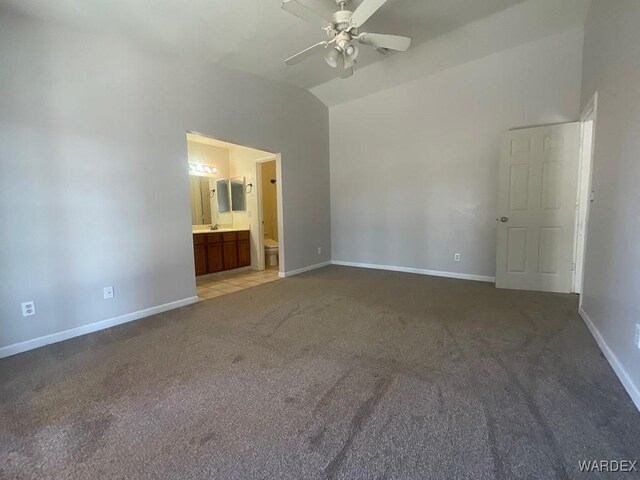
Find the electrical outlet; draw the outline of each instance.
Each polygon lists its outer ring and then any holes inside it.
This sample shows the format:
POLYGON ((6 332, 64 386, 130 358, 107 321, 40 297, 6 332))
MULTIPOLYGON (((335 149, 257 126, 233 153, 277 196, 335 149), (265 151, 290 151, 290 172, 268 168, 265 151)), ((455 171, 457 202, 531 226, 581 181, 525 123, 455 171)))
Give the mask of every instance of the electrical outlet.
POLYGON ((322 247, 318 247, 318 248, 317 250, 319 255, 322 254, 322 247))
POLYGON ((455 253, 454 256, 454 260, 457 262, 459 262, 461 258, 461 257, 460 253, 455 253))
POLYGON ((24 317, 31 316, 36 314, 35 306, 35 302, 33 301, 27 301, 29 302, 24 302, 20 305, 22 305, 22 313, 24 317))
POLYGON ((635 339, 635 344, 638 349, 640 349, 640 324, 636 324, 635 339))
POLYGON ((103 288, 103 295, 104 299, 110 299, 114 297, 114 287, 112 286, 108 286, 103 288))

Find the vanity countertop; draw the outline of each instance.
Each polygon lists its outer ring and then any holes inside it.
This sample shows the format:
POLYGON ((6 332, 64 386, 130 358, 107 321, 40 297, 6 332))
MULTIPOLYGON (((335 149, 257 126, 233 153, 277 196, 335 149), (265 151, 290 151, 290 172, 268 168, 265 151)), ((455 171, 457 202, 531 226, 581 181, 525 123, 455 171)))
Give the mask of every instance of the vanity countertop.
POLYGON ((205 228, 195 227, 191 229, 193 234, 217 233, 232 232, 245 231, 249 231, 249 227, 243 228, 219 228, 215 230, 211 230, 209 227, 205 228))

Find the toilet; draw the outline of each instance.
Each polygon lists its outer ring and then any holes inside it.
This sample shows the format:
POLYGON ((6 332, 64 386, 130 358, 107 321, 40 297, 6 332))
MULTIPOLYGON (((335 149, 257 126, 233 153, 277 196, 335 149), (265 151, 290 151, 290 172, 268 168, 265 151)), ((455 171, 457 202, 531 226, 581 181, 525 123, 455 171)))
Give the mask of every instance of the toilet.
POLYGON ((264 241, 265 257, 265 261, 266 265, 271 267, 278 266, 278 242, 272 239, 265 239, 264 241))

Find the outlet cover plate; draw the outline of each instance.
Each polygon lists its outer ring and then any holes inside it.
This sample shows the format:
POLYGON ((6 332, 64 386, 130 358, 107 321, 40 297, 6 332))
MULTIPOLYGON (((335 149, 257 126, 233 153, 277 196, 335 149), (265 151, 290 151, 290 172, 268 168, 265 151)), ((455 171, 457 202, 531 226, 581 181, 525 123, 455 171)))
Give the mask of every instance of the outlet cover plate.
POLYGON ((35 301, 27 301, 29 302, 24 302, 21 304, 22 308, 22 313, 24 317, 36 315, 35 305, 35 301))
POLYGON ((114 290, 113 286, 108 286, 103 288, 103 295, 104 299, 110 299, 114 297, 114 290))

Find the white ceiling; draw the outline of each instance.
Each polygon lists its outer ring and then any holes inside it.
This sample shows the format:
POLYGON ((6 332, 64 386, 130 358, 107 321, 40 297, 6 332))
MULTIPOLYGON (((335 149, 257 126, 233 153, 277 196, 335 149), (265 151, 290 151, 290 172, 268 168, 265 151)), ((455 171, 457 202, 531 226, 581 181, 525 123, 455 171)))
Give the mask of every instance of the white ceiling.
MULTIPOLYGON (((126 38, 150 48, 186 56, 263 76, 306 88, 311 88, 335 78, 335 71, 326 65, 321 55, 292 67, 284 66, 284 59, 325 38, 323 31, 281 10, 279 0, 18 0, 0 0, 0 7, 21 14, 69 25, 89 32, 104 33, 126 38)), ((367 23, 365 31, 411 35, 414 40, 412 48, 417 48, 429 41, 459 27, 519 3, 524 0, 389 0, 367 23)), ((359 58, 359 68, 384 60, 399 53, 384 55, 365 46, 359 58)), ((332 6, 335 0, 324 0, 332 6)))
POLYGON ((591 0, 527 0, 477 21, 471 22, 452 31, 438 36, 426 42, 412 47, 409 51, 361 68, 349 80, 333 79, 310 89, 312 93, 329 107, 346 102, 460 65, 502 51, 555 34, 583 27, 591 0))

